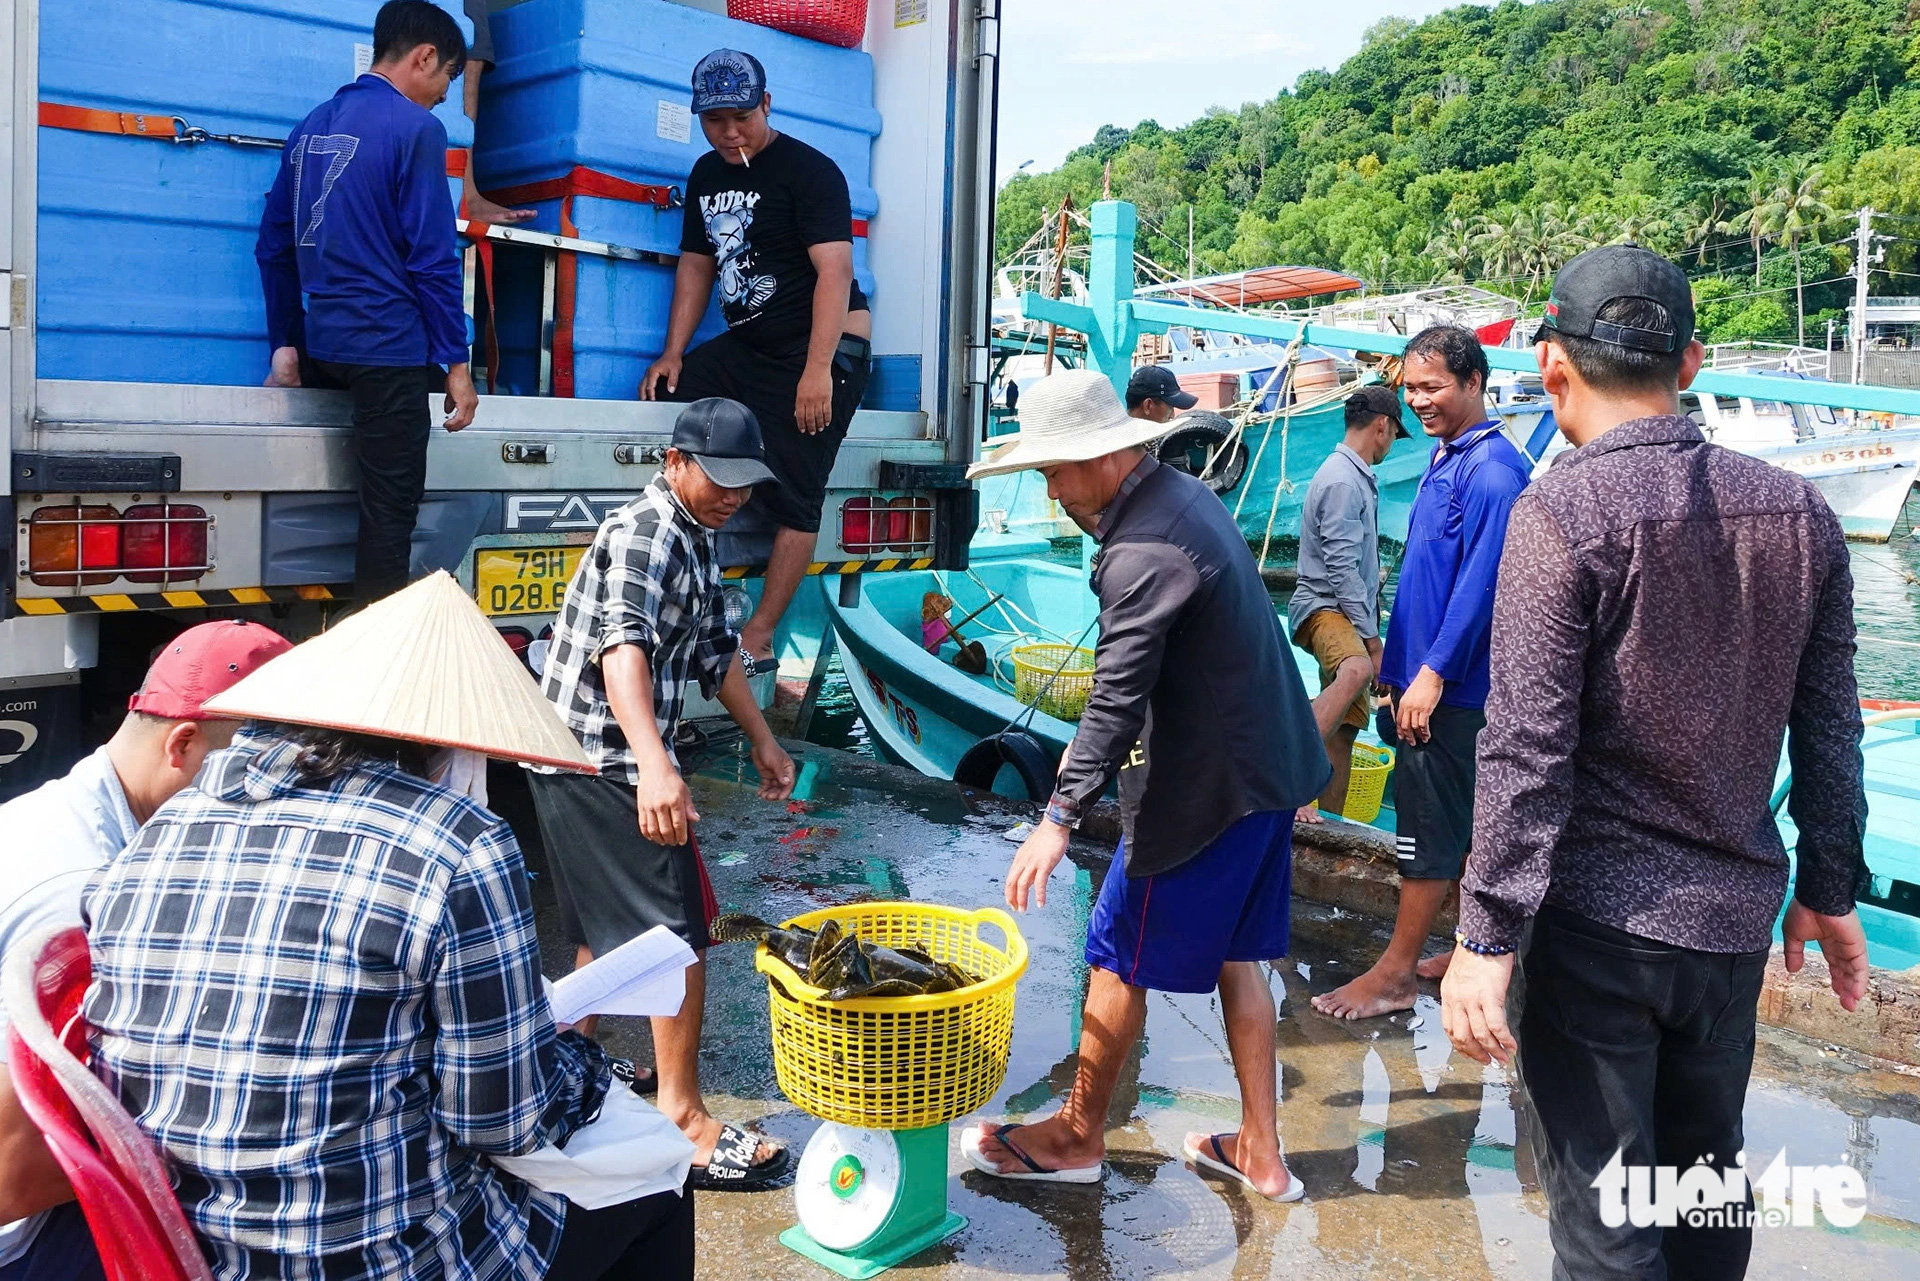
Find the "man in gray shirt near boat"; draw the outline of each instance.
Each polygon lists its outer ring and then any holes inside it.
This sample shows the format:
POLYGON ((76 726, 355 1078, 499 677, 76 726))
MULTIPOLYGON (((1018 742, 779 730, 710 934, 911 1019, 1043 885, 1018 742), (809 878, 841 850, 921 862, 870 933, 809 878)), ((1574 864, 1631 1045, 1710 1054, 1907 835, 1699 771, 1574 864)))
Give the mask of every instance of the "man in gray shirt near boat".
MULTIPOLYGON (((1405 434, 1398 394, 1378 383, 1357 389, 1345 404, 1346 437, 1317 469, 1302 505, 1296 587, 1287 609, 1293 643, 1317 658, 1322 689, 1312 706, 1333 772, 1318 801, 1319 808, 1338 815, 1344 807, 1355 738, 1372 718, 1370 690, 1380 671, 1379 596, 1381 581, 1378 541, 1378 483, 1372 469, 1384 461, 1396 438, 1405 434)), ((1298 815, 1303 821, 1319 822, 1318 813, 1309 805, 1298 815)))
POLYGON ((1865 815, 1849 559, 1838 520, 1807 480, 1707 442, 1677 401, 1702 364, 1689 282, 1675 265, 1638 247, 1612 246, 1577 256, 1556 277, 1535 350, 1560 429, 1573 446, 1513 506, 1491 621, 1491 678, 1456 950, 1442 986, 1444 1027, 1456 1048, 1483 1063, 1515 1056, 1539 1125, 1533 1145, 1548 1199, 1555 1278, 1741 1278, 1751 1250, 1750 1193, 1727 1208, 1735 1222, 1637 1226, 1621 1206, 1628 1173, 1661 1166, 1686 1187, 1697 1162, 1721 1173, 1736 1169, 1744 1144, 1742 1118, 1769 944, 1793 866, 1792 898, 1782 922, 1788 970, 1799 970, 1806 942, 1819 943, 1842 1007, 1853 1009, 1867 989, 1866 943, 1853 904, 1863 885, 1865 815), (1799 833, 1791 864, 1771 810, 1783 733, 1793 772, 1788 807, 1799 833), (1517 953, 1526 980, 1515 1040, 1505 1005, 1517 953))
POLYGON ((962 1153, 982 1173, 1015 1180, 1097 1183, 1103 1175, 1107 1110, 1119 1073, 1144 1025, 1147 989, 1219 994, 1244 1112, 1237 1132, 1188 1134, 1183 1149, 1190 1162, 1275 1200, 1294 1201, 1305 1189, 1284 1165, 1277 1135, 1275 1009, 1264 964, 1287 954, 1293 811, 1324 787, 1327 770, 1304 689, 1247 545, 1226 509, 1202 481, 1157 461, 1143 448, 1163 426, 1128 417, 1113 386, 1097 372, 1077 369, 1045 378, 1023 395, 1019 437, 970 470, 970 478, 1033 467, 1046 475, 1049 494, 1100 544, 1093 571, 1100 626, 1094 685, 1044 817, 1016 854, 1006 885, 1007 904, 1024 911, 1032 894, 1046 905, 1046 884, 1082 814, 1117 776, 1124 837, 1094 907, 1084 954, 1091 970, 1075 1084, 1059 1114, 1028 1125, 971 1126, 962 1134, 962 1153))

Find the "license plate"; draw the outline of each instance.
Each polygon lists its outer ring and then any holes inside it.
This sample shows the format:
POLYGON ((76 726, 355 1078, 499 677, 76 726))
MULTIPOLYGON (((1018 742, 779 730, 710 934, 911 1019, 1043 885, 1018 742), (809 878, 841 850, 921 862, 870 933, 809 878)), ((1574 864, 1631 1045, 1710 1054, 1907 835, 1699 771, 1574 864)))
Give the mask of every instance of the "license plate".
POLYGON ((486 548, 476 551, 474 579, 476 600, 483 613, 492 616, 557 613, 561 608, 568 583, 587 547, 537 547, 486 548))

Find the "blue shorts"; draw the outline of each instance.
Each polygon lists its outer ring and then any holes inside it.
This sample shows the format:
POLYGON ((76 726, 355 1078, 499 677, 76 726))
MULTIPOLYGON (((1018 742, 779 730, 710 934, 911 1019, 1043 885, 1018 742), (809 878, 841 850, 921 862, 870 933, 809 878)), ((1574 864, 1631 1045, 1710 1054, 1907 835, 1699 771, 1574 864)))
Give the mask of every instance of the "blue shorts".
POLYGON ((1164 991, 1206 993, 1216 988, 1222 966, 1228 961, 1264 961, 1286 956, 1289 944, 1292 812, 1265 811, 1244 816, 1186 863, 1166 873, 1132 879, 1124 874, 1124 842, 1115 857, 1092 912, 1085 953, 1088 964, 1112 972, 1130 985, 1164 991))

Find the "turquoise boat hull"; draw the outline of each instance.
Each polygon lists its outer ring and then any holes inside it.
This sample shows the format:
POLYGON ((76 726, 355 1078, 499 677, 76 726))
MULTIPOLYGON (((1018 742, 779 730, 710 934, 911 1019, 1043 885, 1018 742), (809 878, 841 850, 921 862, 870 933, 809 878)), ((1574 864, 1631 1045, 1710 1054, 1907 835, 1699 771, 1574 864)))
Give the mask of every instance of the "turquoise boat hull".
MULTIPOLYGON (((1290 418, 1248 426, 1244 436, 1250 466, 1238 486, 1221 495, 1246 537, 1257 546, 1265 537, 1271 517, 1273 537, 1298 537, 1300 511, 1314 472, 1345 438, 1344 401, 1336 401, 1290 418)), ((1433 445, 1409 410, 1403 411, 1403 419, 1412 437, 1398 440, 1389 455, 1375 470, 1380 492, 1379 534, 1404 543, 1414 496, 1430 461, 1433 445)))
MULTIPOLYGON (((1920 965, 1920 781, 1920 719, 1906 718, 1867 726, 1862 744, 1869 815, 1864 843, 1866 861, 1872 876, 1872 889, 1856 906, 1868 941, 1869 962, 1878 969, 1905 970, 1920 965)), ((1774 812, 1790 855, 1797 845, 1797 828, 1784 808, 1791 777, 1783 754, 1774 812)))
MULTIPOLYGON (((840 576, 822 575, 821 594, 851 691, 876 744, 888 758, 929 776, 951 778, 962 756, 978 742, 1016 724, 1033 735, 1056 763, 1074 734, 1075 725, 1026 707, 991 676, 974 677, 952 666, 953 644, 934 656, 919 644, 922 598, 930 590, 953 598, 952 620, 958 621, 999 593, 1006 599, 962 631, 987 649, 992 670, 1011 676, 1007 654, 1025 630, 1034 639, 1064 638, 1092 648, 1098 634, 1089 628, 1098 610, 1079 568, 1032 558, 983 560, 968 572, 917 571, 863 576, 853 605, 840 604, 840 576)), ((1023 799, 1027 792, 1014 770, 1002 768, 993 790, 1023 799)))

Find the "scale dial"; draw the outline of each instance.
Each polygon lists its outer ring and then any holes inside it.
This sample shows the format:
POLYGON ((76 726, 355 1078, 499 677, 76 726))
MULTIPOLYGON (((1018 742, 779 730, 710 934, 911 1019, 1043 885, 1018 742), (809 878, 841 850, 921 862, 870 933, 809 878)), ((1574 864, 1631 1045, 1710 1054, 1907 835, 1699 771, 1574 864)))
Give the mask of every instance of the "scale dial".
POLYGON ((825 1121, 810 1139, 800 1160, 795 1183, 795 1196, 800 1224, 817 1243, 835 1251, 851 1251, 871 1238, 884 1226, 900 1195, 901 1154, 891 1131, 860 1129, 825 1121))

